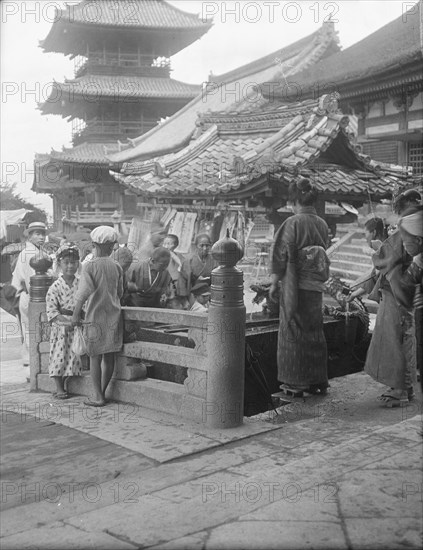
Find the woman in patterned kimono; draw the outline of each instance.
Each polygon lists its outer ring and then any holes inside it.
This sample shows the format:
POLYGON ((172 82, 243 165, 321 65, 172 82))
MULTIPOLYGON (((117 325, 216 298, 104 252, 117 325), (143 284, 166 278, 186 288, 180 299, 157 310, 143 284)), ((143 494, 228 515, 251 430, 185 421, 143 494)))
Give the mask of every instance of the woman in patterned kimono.
POLYGON ((94 399, 85 401, 86 406, 101 407, 106 404, 105 393, 113 374, 115 361, 115 353, 121 350, 123 338, 123 327, 120 300, 123 294, 123 271, 121 266, 115 261, 110 256, 118 239, 118 234, 109 226, 99 226, 92 231, 90 236, 94 246, 94 258, 83 266, 80 277, 80 282, 75 300, 75 306, 72 321, 74 327, 81 324, 80 317, 83 306, 86 302, 85 324, 84 331, 90 364, 90 369, 94 392, 94 399))
POLYGON ((46 296, 46 309, 48 321, 51 325, 50 342, 49 375, 54 379, 56 386, 55 398, 64 399, 69 397, 65 389, 65 378, 72 376, 81 376, 82 372, 81 358, 73 353, 72 348, 74 332, 71 322, 75 301, 75 297, 78 286, 78 279, 76 275, 79 264, 79 251, 77 246, 71 243, 64 243, 59 249, 56 256, 57 264, 61 272, 60 276, 50 287, 46 296))
POLYGON ((325 394, 328 386, 327 363, 327 347, 323 331, 322 296, 324 289, 324 282, 329 278, 329 261, 325 252, 329 237, 329 231, 326 222, 318 216, 314 207, 317 196, 317 192, 307 179, 302 178, 297 183, 293 182, 289 189, 289 196, 295 214, 284 222, 275 235, 272 257, 272 282, 269 292, 270 299, 277 301, 279 292, 280 314, 277 360, 278 364, 278 379, 282 383, 281 388, 284 392, 294 396, 302 396, 303 392, 325 394))

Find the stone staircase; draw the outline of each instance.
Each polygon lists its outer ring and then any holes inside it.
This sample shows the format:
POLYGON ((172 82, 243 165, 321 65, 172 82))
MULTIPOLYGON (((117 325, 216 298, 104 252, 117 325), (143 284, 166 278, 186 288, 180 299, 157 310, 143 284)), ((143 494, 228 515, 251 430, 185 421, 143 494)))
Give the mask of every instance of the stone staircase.
MULTIPOLYGON (((363 229, 357 224, 351 224, 339 225, 337 230, 338 246, 330 255, 331 264, 330 269, 331 275, 338 276, 349 285, 353 285, 361 277, 370 271, 372 267, 371 253, 366 242, 363 229)), ((370 312, 375 313, 377 310, 377 303, 363 299, 370 312)))

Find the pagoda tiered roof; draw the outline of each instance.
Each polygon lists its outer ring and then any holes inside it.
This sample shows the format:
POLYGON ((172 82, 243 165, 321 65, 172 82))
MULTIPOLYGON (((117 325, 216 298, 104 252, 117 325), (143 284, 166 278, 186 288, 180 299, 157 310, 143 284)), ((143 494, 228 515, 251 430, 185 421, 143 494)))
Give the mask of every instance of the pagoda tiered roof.
POLYGON ((149 38, 155 40, 156 54, 170 56, 191 44, 209 30, 212 24, 210 20, 204 21, 198 15, 185 12, 161 0, 103 0, 96 2, 89 0, 82 0, 78 5, 67 5, 65 9, 56 9, 54 21, 49 33, 40 45, 45 52, 59 52, 69 55, 85 54, 85 44, 95 35, 107 33, 110 38, 110 31, 130 33, 137 32, 142 40, 149 38), (161 41, 156 39, 159 33, 163 47, 167 48, 161 53, 158 49, 161 41))
POLYGON ((265 193, 272 185, 279 196, 286 194, 288 184, 300 174, 309 176, 323 195, 332 200, 336 197, 340 200, 361 200, 369 195, 380 198, 389 196, 395 186, 402 185, 409 180, 409 175, 400 168, 377 163, 361 153, 351 136, 348 117, 339 111, 337 95, 326 95, 317 100, 310 100, 290 105, 273 103, 265 106, 253 113, 209 113, 199 117, 195 137, 190 144, 178 152, 156 157, 146 161, 125 163, 120 173, 112 173, 116 180, 138 195, 160 199, 247 199, 265 193))
POLYGON ((170 78, 152 77, 94 75, 88 75, 72 80, 67 80, 63 83, 54 82, 48 99, 38 107, 45 114, 57 114, 63 117, 79 117, 78 113, 86 111, 89 105, 103 100, 108 101, 112 99, 124 102, 137 101, 141 99, 168 99, 172 100, 179 99, 186 100, 198 95, 201 86, 189 84, 170 78))
POLYGON ((276 95, 289 100, 300 88, 303 98, 314 97, 318 93, 338 91, 342 96, 343 100, 366 94, 375 96, 388 89, 392 90, 396 88, 399 93, 403 92, 406 85, 408 91, 423 89, 422 67, 423 63, 423 22, 422 1, 421 0, 406 13, 350 47, 322 60, 305 70, 297 72, 291 83, 296 85, 289 88, 275 87, 272 91, 272 97, 276 95))
POLYGON ((145 158, 178 150, 187 145, 196 129, 197 114, 209 111, 236 111, 241 112, 253 110, 269 101, 263 98, 263 91, 269 83, 282 81, 286 76, 294 74, 299 70, 310 67, 319 60, 339 49, 337 33, 332 22, 326 22, 316 32, 290 45, 227 73, 212 78, 204 90, 191 102, 168 119, 161 125, 135 139, 129 140, 128 148, 111 157, 112 162, 118 163, 145 158))
POLYGON ((108 143, 84 143, 72 148, 65 148, 61 151, 52 150, 49 154, 36 154, 34 164, 34 180, 32 190, 39 192, 53 192, 64 187, 73 188, 82 188, 87 184, 79 177, 79 170, 82 169, 86 175, 91 168, 95 170, 101 168, 107 171, 109 163, 107 155, 119 150, 119 144, 116 142, 108 143))

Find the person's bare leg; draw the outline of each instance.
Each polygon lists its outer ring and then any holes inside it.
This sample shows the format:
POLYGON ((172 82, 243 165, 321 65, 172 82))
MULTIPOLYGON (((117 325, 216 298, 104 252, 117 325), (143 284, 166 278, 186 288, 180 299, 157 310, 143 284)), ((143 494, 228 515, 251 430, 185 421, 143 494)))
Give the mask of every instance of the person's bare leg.
POLYGON ((55 382, 56 388, 56 390, 55 394, 57 395, 61 395, 65 394, 63 380, 62 376, 54 376, 53 378, 55 382))
POLYGON ((104 404, 104 395, 102 391, 101 380, 102 377, 101 366, 102 355, 90 356, 90 372, 93 385, 94 393, 94 403, 100 404, 100 403, 104 404))
POLYGON ((112 351, 111 353, 105 353, 103 356, 104 362, 102 374, 101 387, 103 395, 103 398, 105 398, 106 391, 111 379, 113 375, 115 362, 115 355, 112 351))

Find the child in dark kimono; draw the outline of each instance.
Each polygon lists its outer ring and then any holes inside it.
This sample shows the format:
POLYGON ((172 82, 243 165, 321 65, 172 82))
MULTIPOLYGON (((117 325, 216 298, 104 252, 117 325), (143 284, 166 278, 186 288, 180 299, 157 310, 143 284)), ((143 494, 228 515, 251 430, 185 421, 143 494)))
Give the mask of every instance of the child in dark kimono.
POLYGON ((123 324, 121 318, 121 310, 120 299, 123 293, 123 274, 122 267, 110 257, 118 238, 116 231, 109 226, 99 226, 91 232, 90 236, 94 246, 94 258, 85 264, 81 270, 80 281, 72 321, 74 325, 79 325, 82 308, 86 302, 85 327, 85 337, 90 359, 90 368, 94 391, 94 400, 85 402, 86 406, 103 407, 106 403, 105 393, 114 372, 115 353, 121 350, 123 337, 123 324), (104 367, 102 370, 102 360, 104 360, 104 367))

